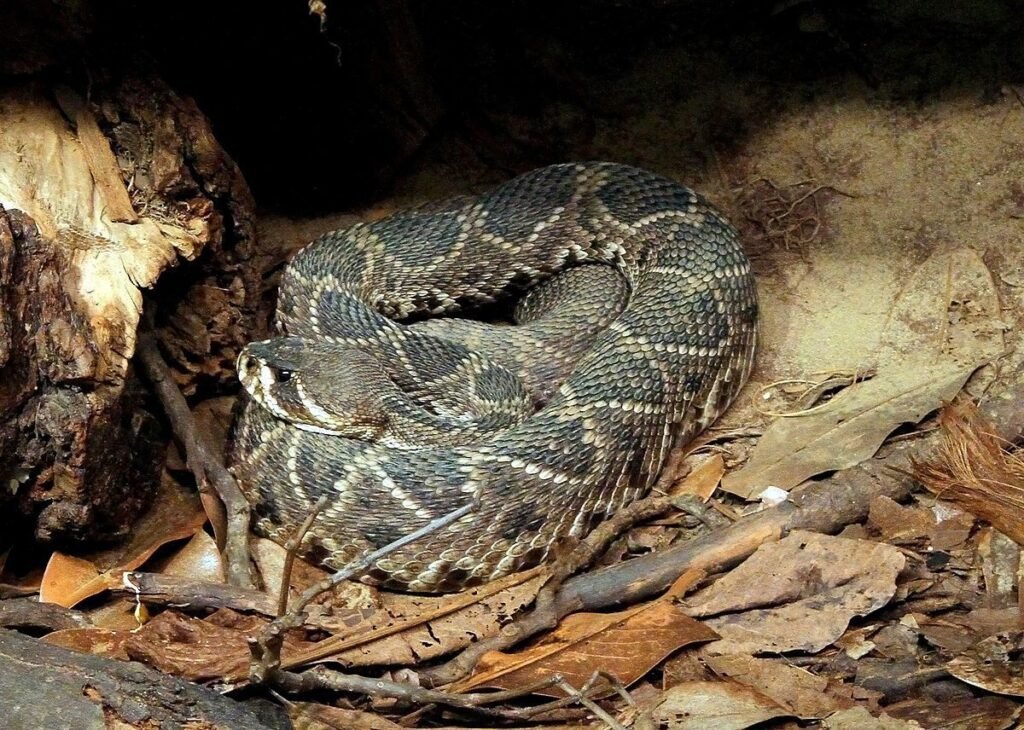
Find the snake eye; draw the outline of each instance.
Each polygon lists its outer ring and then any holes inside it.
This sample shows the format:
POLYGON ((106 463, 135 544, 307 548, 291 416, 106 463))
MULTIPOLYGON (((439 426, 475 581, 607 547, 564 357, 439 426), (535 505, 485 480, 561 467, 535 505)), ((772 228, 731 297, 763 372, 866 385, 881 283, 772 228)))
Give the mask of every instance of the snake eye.
POLYGON ((275 374, 277 383, 284 383, 290 381, 293 375, 293 371, 287 369, 279 368, 275 368, 275 374))

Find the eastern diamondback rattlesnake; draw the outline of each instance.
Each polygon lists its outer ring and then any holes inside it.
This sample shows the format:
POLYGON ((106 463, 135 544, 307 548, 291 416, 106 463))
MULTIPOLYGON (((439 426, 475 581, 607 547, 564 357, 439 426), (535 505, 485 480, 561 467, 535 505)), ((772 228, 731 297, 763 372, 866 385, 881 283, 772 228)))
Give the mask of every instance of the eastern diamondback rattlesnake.
POLYGON ((557 538, 582 536, 597 522, 647 492, 670 453, 706 427, 729 405, 750 372, 755 349, 757 306, 749 264, 729 223, 696 193, 664 177, 616 163, 552 165, 520 176, 481 196, 427 206, 324 235, 302 250, 288 266, 279 292, 276 338, 251 344, 239 358, 239 375, 250 397, 235 427, 231 465, 257 511, 261 530, 280 540, 290 535, 322 494, 330 497, 306 540, 311 553, 333 568, 394 540, 475 499, 478 507, 459 521, 379 561, 366 577, 372 582, 418 591, 444 591, 490 580, 542 560, 557 538), (441 315, 511 313, 515 326, 484 324, 464 319, 403 323, 441 315))

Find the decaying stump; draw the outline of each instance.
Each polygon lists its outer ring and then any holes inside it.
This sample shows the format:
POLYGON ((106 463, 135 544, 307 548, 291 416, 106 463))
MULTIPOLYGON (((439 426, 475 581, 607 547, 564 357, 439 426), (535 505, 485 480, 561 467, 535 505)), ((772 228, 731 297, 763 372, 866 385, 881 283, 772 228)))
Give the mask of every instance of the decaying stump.
POLYGON ((192 103, 177 96, 155 79, 95 83, 89 101, 68 88, 27 84, 0 94, 0 453, 4 528, 16 526, 47 542, 107 540, 123 534, 149 499, 162 462, 164 437, 145 405, 145 390, 136 383, 131 361, 144 308, 144 293, 168 270, 180 267, 165 296, 175 304, 166 319, 157 310, 157 322, 175 321, 175 328, 161 327, 159 337, 181 368, 175 375, 188 391, 212 377, 223 378, 215 364, 230 362, 251 328, 256 289, 241 273, 236 261, 252 255, 252 203, 243 179, 214 139, 205 120, 192 103))

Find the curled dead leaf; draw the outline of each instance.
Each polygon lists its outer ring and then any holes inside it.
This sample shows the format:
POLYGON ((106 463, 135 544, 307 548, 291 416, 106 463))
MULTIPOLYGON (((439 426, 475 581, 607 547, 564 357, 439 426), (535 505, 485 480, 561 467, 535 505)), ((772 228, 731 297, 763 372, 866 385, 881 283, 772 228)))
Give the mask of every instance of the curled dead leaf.
POLYGON ((709 727, 718 730, 741 730, 791 713, 769 698, 747 687, 731 682, 698 682, 683 682, 665 691, 660 701, 650 710, 639 717, 636 727, 647 727, 665 730, 704 730, 709 727))
MULTIPOLYGON (((488 652, 479 661, 473 675, 453 686, 452 691, 463 691, 480 687, 511 689, 538 682, 560 673, 574 687, 581 687, 599 670, 608 673, 626 686, 637 680, 667 656, 682 647, 715 639, 717 635, 703 624, 685 615, 672 598, 685 590, 685 585, 695 580, 695 573, 685 573, 665 597, 615 613, 575 613, 563 619, 555 629, 530 647, 516 653, 488 652)), ((564 696, 560 689, 554 687, 537 690, 537 695, 564 696)))
POLYGON ((714 584, 691 598, 686 612, 692 616, 711 617, 705 622, 723 638, 707 647, 707 651, 718 654, 744 654, 791 651, 817 652, 837 640, 843 633, 854 616, 863 616, 887 604, 895 594, 897 576, 907 560, 899 550, 886 544, 795 531, 779 542, 762 545, 753 555, 714 584))

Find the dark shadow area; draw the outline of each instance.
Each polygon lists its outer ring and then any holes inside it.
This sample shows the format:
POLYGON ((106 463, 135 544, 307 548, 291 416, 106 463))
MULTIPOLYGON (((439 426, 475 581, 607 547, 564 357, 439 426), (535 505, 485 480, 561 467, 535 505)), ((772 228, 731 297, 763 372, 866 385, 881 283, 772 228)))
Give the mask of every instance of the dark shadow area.
POLYGON ((675 148, 632 154, 627 139, 619 159, 655 166, 667 161, 703 168, 711 154, 723 155, 792 106, 830 95, 869 95, 892 104, 913 104, 950 88, 989 98, 1024 71, 1023 16, 1002 0, 966 3, 876 2, 854 4, 834 2, 724 3, 595 0, 567 3, 386 0, 328 3, 323 28, 303 3, 115 2, 97 7, 97 33, 89 41, 95 53, 140 55, 181 93, 193 96, 212 122, 219 139, 241 166, 261 207, 299 215, 369 202, 388 191, 397 174, 451 144, 486 167, 512 173, 550 162, 608 154, 607 126, 661 114, 677 130, 675 148), (667 113, 682 103, 688 114, 667 113))

